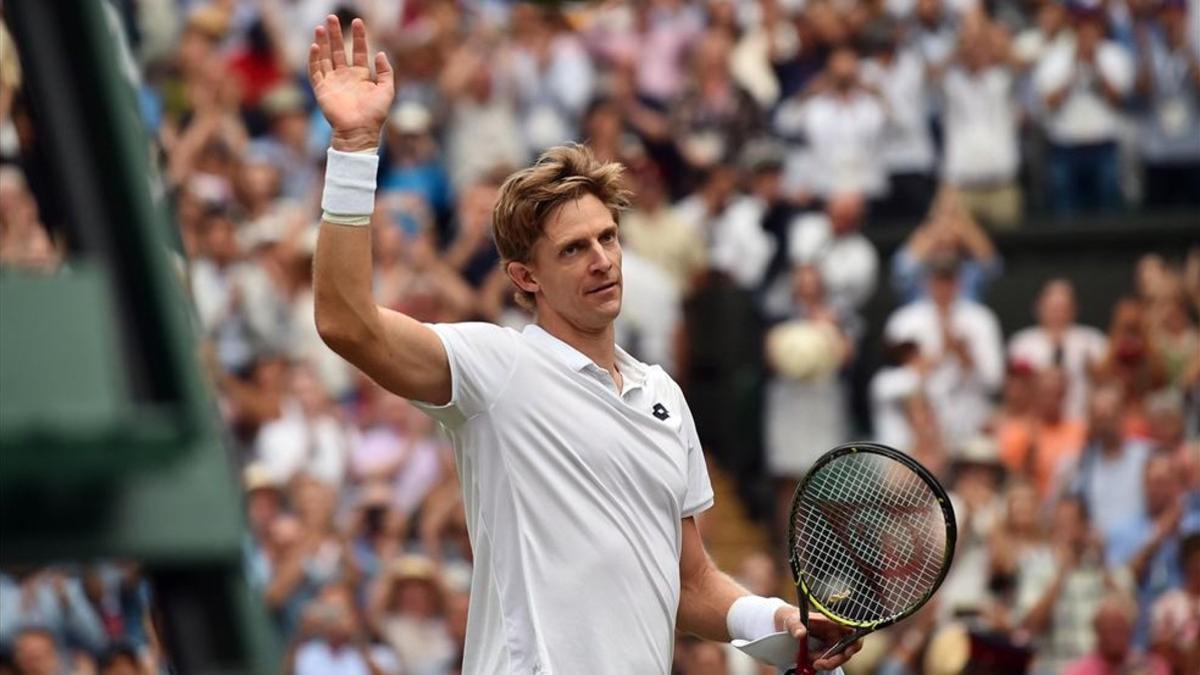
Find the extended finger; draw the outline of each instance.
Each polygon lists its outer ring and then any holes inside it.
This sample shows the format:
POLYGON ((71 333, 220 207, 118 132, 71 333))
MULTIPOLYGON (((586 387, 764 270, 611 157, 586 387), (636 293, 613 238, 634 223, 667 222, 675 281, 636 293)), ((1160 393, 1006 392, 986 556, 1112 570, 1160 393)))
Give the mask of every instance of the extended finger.
POLYGON ((308 71, 311 85, 315 88, 324 76, 321 66, 320 51, 318 44, 314 42, 310 45, 308 55, 308 71))
POLYGON ((327 74, 333 70, 333 67, 331 58, 328 32, 324 26, 317 26, 315 30, 315 43, 318 47, 318 62, 319 68, 322 74, 327 74))
POLYGON ((364 68, 368 68, 368 56, 366 31, 364 22, 360 18, 355 18, 352 22, 351 26, 352 38, 352 65, 364 68))
POLYGON ((328 32, 333 67, 336 69, 347 65, 345 51, 345 45, 340 23, 337 17, 333 15, 326 16, 326 28, 328 32))
POLYGON ((387 57, 381 50, 375 57, 376 83, 390 92, 394 86, 394 77, 393 72, 387 57))

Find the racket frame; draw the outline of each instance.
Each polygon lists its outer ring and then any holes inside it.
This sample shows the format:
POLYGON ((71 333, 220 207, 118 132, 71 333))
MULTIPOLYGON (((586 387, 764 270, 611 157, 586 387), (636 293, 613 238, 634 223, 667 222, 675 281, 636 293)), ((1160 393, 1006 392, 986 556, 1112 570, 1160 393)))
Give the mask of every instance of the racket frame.
MULTIPOLYGON (((957 539, 956 516, 949 496, 931 472, 909 455, 886 445, 869 442, 852 442, 837 446, 824 454, 810 467, 796 489, 789 512, 788 535, 788 550, 789 566, 797 591, 803 623, 807 631, 810 604, 826 617, 835 622, 855 629, 851 634, 840 640, 822 654, 821 659, 838 653, 865 635, 898 622, 914 614, 934 595, 945 579, 953 560, 957 539), (859 453, 873 453, 900 463, 914 472, 932 490, 946 525, 946 544, 938 576, 928 591, 905 611, 889 618, 868 622, 847 620, 832 612, 813 596, 804 578, 796 552, 796 521, 797 511, 810 478, 827 464, 844 456, 859 453)), ((798 675, 812 671, 805 661, 799 661, 796 671, 798 675)), ((804 643, 799 655, 806 658, 808 650, 804 643)))

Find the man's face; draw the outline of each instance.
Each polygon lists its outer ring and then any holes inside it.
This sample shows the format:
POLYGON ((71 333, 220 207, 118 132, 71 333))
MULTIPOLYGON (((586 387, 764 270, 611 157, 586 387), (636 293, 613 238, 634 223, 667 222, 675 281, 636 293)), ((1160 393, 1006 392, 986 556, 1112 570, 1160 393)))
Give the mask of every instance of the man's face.
POLYGON ((1048 287, 1044 290, 1038 306, 1038 314, 1041 323, 1048 328, 1062 329, 1074 322, 1075 314, 1075 304, 1073 292, 1069 285, 1058 283, 1048 287))
POLYGON ((53 675, 59 672, 60 666, 54 642, 49 635, 38 632, 31 632, 20 635, 16 641, 13 654, 15 663, 19 672, 26 673, 30 675, 53 675))
POLYGON ((618 316, 622 298, 621 254, 617 225, 609 211, 600 200, 590 193, 578 199, 564 204, 549 215, 542 234, 534 245, 532 259, 528 264, 509 263, 509 274, 522 290, 533 292, 537 297, 538 312, 557 315, 579 330, 594 331, 606 328, 618 316))

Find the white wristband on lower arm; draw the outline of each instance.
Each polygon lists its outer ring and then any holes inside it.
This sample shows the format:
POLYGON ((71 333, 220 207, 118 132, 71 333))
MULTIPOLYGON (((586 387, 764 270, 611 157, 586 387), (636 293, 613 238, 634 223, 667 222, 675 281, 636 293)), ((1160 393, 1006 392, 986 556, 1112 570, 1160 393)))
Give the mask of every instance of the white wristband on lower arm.
POLYGON ((374 151, 347 153, 330 148, 327 153, 325 184, 322 199, 323 219, 329 222, 354 225, 368 225, 375 205, 376 178, 379 160, 378 154, 374 151))
POLYGON ((739 597, 731 606, 726 617, 728 630, 731 638, 752 641, 776 632, 775 615, 778 609, 789 604, 779 598, 771 598, 753 595, 739 597))

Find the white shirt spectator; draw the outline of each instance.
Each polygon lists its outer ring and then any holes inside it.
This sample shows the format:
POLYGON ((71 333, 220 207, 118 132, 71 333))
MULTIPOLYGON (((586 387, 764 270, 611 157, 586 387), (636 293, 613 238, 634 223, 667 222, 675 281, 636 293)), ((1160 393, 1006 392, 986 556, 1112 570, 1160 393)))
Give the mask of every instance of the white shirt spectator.
POLYGON ((1124 95, 1129 93, 1134 83, 1135 71, 1133 60, 1127 51, 1115 42, 1106 41, 1097 46, 1094 66, 1082 63, 1077 56, 1077 49, 1055 49, 1048 52, 1034 71, 1034 86, 1039 96, 1044 97, 1064 86, 1070 87, 1065 99, 1057 110, 1046 112, 1046 130, 1050 141, 1063 145, 1096 143, 1115 140, 1121 131, 1122 113, 1110 103, 1097 88, 1096 78, 1103 77, 1115 90, 1124 95))
POLYGON ((858 192, 872 198, 885 194, 887 186, 883 163, 879 153, 886 118, 883 106, 877 97, 865 91, 857 90, 844 97, 836 94, 821 94, 803 102, 793 99, 783 104, 777 113, 776 128, 785 136, 803 135, 807 144, 806 160, 801 169, 803 181, 812 192, 824 196, 839 192, 858 192))
POLYGON ((878 254, 869 240, 859 232, 835 235, 829 217, 823 213, 812 213, 798 216, 792 226, 789 239, 789 256, 795 264, 813 264, 818 266, 831 304, 843 311, 850 313, 856 312, 871 297, 876 287, 878 275, 878 254))
POLYGON ((520 120, 527 146, 535 152, 576 139, 578 135, 578 120, 592 96, 595 78, 590 58, 576 36, 564 33, 553 38, 545 64, 538 55, 525 50, 516 51, 513 58, 512 70, 520 113, 520 120))
POLYGON ((242 311, 243 298, 238 279, 247 272, 239 263, 223 268, 204 257, 193 261, 190 266, 191 291, 200 323, 206 335, 213 341, 219 362, 227 369, 236 370, 247 366, 253 358, 253 346, 251 342, 251 329, 242 311))
POLYGON ((921 389, 920 376, 916 369, 910 366, 882 368, 872 379, 870 385, 870 400, 875 438, 878 442, 907 452, 912 448, 913 434, 906 410, 907 401, 921 389))
POLYGON ((1013 102, 1013 76, 1006 68, 992 67, 974 73, 964 68, 954 67, 946 75, 944 81, 945 147, 942 167, 944 178, 952 184, 968 187, 1010 182, 1015 178, 1019 159, 1016 113, 1013 102))
POLYGON ((1073 466, 1069 466, 1065 486, 1072 491, 1081 493, 1087 504, 1091 520, 1099 533, 1107 539, 1132 518, 1138 517, 1145 512, 1144 467, 1150 455, 1150 446, 1143 442, 1131 440, 1123 442, 1119 451, 1113 456, 1106 455, 1095 443, 1088 445, 1073 466))
POLYGON ((330 415, 323 415, 315 419, 309 419, 294 401, 285 402, 282 416, 262 426, 255 441, 255 451, 258 458, 265 465, 277 484, 284 485, 298 472, 303 472, 320 481, 335 487, 342 485, 348 460, 358 439, 358 433, 330 415))
POLYGON ((296 651, 294 675, 371 675, 371 669, 356 645, 348 643, 335 649, 323 640, 312 640, 304 644, 296 651))
POLYGON ((889 65, 877 60, 863 61, 862 76, 865 81, 880 90, 887 105, 887 123, 884 129, 881 153, 885 168, 892 173, 929 173, 934 165, 934 151, 928 123, 927 84, 924 61, 912 50, 899 50, 889 65))
POLYGON ((446 132, 446 152, 453 185, 458 193, 497 167, 517 167, 524 164, 528 153, 521 127, 511 104, 501 96, 494 96, 491 100, 481 103, 468 98, 457 99, 453 104, 446 132))
POLYGON ((1041 370, 1056 364, 1063 368, 1068 380, 1068 390, 1064 406, 1067 417, 1079 419, 1084 416, 1089 382, 1088 367, 1103 358, 1107 348, 1106 336, 1100 331, 1090 326, 1075 325, 1068 328, 1060 344, 1056 345, 1046 330, 1039 326, 1028 327, 1014 334, 1008 344, 1009 360, 1026 362, 1035 369, 1041 370))
POLYGON ((742 196, 734 200, 717 221, 709 256, 711 267, 728 273, 742 288, 755 289, 762 281, 768 264, 776 249, 775 241, 762 229, 761 225, 767 206, 762 200, 751 196, 742 196))
POLYGON ((641 361, 660 366, 669 373, 676 372, 673 348, 673 341, 681 319, 679 290, 674 280, 658 266, 629 249, 625 249, 622 254, 623 299, 621 310, 614 324, 616 340, 641 361))
POLYGON ((917 343, 923 355, 937 363, 927 379, 926 392, 936 414, 944 440, 951 448, 979 433, 992 411, 991 396, 1002 384, 1004 367, 1002 340, 998 320, 992 311, 984 305, 960 298, 949 309, 950 333, 965 341, 972 363, 969 368, 946 353, 938 307, 929 299, 919 300, 902 307, 889 317, 884 330, 884 337, 894 343, 909 341, 917 343))

